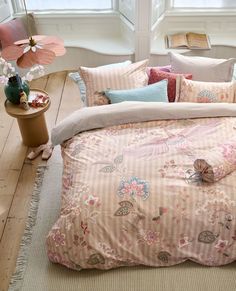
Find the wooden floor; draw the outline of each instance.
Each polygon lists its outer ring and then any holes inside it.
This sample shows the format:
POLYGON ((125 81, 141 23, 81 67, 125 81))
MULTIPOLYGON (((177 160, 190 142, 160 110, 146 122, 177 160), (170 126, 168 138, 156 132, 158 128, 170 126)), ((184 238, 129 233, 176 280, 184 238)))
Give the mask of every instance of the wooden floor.
MULTIPOLYGON (((5 96, 1 87, 0 89, 0 291, 4 291, 8 290, 9 281, 14 270, 22 234, 24 230, 28 207, 34 183, 37 166, 44 163, 39 157, 33 161, 26 160, 26 155, 31 150, 22 144, 20 132, 16 120, 6 114, 4 107, 5 96)), ((78 88, 68 76, 68 71, 54 73, 31 82, 30 87, 46 90, 51 98, 51 106, 46 113, 46 118, 49 132, 56 123, 81 106, 78 88)), ((53 161, 54 157, 53 154, 51 158, 48 162, 50 167, 50 161, 53 161)))

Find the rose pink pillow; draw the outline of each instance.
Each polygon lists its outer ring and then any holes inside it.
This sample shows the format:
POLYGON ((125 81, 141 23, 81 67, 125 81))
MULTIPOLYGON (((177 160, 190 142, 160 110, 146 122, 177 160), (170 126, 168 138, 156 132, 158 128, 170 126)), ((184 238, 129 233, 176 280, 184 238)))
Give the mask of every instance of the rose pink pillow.
POLYGON ((169 102, 174 102, 176 97, 176 78, 183 75, 186 79, 192 79, 192 75, 190 74, 179 74, 161 71, 160 69, 152 68, 151 67, 150 74, 148 84, 152 84, 160 81, 164 79, 167 79, 168 81, 168 96, 169 102))
POLYGON ((230 103, 234 103, 234 94, 236 86, 234 82, 204 82, 198 81, 188 80, 181 76, 179 84, 179 93, 177 97, 179 102, 187 102, 208 103, 225 102, 230 103))
POLYGON ((5 23, 0 24, 0 41, 2 49, 14 43, 15 41, 28 38, 27 32, 21 20, 22 19, 13 19, 5 23))
POLYGON ((79 72, 84 82, 86 87, 87 101, 88 106, 103 105, 110 103, 108 99, 105 95, 104 91, 110 89, 112 90, 117 89, 133 89, 143 87, 147 85, 148 81, 148 77, 146 72, 148 60, 144 60, 139 62, 124 66, 100 67, 93 68, 81 67, 79 68, 79 72))
POLYGON ((161 71, 167 72, 171 72, 171 66, 169 65, 165 65, 167 66, 163 66, 151 67, 147 67, 147 73, 149 78, 150 74, 151 69, 159 69, 161 71))

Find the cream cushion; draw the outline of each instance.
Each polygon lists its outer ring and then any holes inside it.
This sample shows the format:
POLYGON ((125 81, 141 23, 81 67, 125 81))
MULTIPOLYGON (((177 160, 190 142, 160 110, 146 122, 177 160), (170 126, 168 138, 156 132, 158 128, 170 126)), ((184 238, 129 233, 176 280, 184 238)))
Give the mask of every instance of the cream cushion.
POLYGON ((234 64, 236 61, 235 57, 227 60, 225 59, 217 59, 204 57, 192 56, 185 56, 180 54, 169 52, 170 61, 171 67, 171 72, 176 73, 180 73, 184 74, 188 73, 192 74, 192 80, 198 81, 213 82, 230 82, 232 79, 234 67, 234 64))

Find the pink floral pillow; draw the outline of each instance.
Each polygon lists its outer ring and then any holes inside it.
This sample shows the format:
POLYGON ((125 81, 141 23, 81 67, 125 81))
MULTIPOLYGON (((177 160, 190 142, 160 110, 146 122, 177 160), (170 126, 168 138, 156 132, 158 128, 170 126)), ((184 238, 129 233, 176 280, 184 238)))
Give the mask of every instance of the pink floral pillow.
POLYGON ((21 20, 22 19, 13 19, 5 23, 0 24, 0 42, 2 49, 14 43, 15 41, 28 38, 27 32, 21 20))
POLYGON ((176 97, 176 80, 177 76, 181 76, 182 75, 186 78, 188 79, 192 79, 192 75, 191 74, 179 74, 167 72, 165 72, 159 69, 155 68, 151 68, 150 73, 148 84, 152 84, 160 81, 164 79, 167 79, 168 81, 168 96, 169 102, 174 102, 176 97))
POLYGON ((179 94, 177 94, 178 102, 185 102, 208 103, 215 103, 220 102, 233 103, 234 101, 235 88, 236 88, 235 82, 205 82, 188 80, 181 76, 179 86, 179 94))

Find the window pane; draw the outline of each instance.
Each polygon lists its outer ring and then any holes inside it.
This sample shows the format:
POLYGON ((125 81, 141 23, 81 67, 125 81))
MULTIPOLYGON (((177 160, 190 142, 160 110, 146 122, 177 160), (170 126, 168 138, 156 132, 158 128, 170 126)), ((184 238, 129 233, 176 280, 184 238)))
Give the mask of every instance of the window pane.
POLYGON ((9 4, 6 0, 0 0, 0 22, 4 20, 11 15, 9 4))
POLYGON ((173 3, 174 3, 173 6, 177 8, 236 8, 236 1, 234 0, 200 0, 196 1, 190 0, 174 0, 173 3))
POLYGON ((26 1, 27 9, 30 10, 44 10, 51 9, 58 10, 71 9, 92 10, 97 9, 101 10, 108 9, 112 9, 112 0, 68 0, 64 1, 52 0, 28 0, 26 1))

